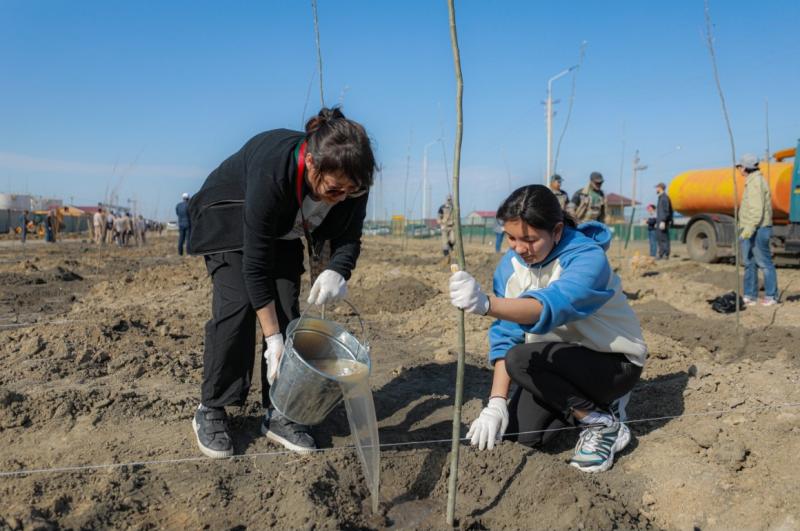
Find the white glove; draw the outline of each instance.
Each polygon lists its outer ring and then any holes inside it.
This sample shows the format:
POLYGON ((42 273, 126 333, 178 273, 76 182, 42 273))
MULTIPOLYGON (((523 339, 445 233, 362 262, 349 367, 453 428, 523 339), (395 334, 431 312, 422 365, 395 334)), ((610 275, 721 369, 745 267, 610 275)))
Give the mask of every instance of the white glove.
POLYGON ((467 438, 471 438, 471 445, 478 445, 479 449, 483 450, 487 448, 490 450, 494 448, 495 440, 499 441, 507 428, 509 421, 509 417, 505 398, 499 397, 494 397, 489 400, 487 407, 484 408, 477 419, 473 421, 467 434, 467 438))
POLYGON ((741 239, 745 240, 749 240, 751 238, 755 231, 751 228, 745 228, 747 229, 742 229, 741 234, 741 239))
POLYGON ((326 269, 318 276, 311 289, 307 302, 310 304, 323 305, 327 303, 335 302, 345 297, 347 293, 347 288, 345 279, 338 273, 330 269, 326 269))
POLYGON ((666 229, 666 222, 662 221, 663 222, 659 222, 658 228, 660 229, 658 230, 665 231, 666 229))
POLYGON ((270 385, 273 384, 278 375, 280 362, 284 349, 284 340, 282 334, 280 333, 266 337, 266 348, 263 354, 267 364, 267 378, 270 385))
POLYGON ((480 315, 486 315, 489 309, 489 298, 481 289, 479 283, 468 273, 463 271, 459 271, 452 274, 450 278, 449 285, 451 304, 459 308, 472 313, 480 315))

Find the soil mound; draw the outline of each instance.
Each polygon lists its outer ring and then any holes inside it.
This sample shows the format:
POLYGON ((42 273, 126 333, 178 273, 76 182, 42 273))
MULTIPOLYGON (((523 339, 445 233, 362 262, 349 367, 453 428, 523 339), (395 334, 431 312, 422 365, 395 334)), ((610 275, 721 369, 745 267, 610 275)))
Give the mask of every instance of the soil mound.
POLYGON ((415 310, 423 306, 426 302, 440 292, 417 279, 409 276, 401 276, 396 278, 387 280, 368 290, 362 290, 354 294, 353 302, 357 309, 366 314, 373 314, 382 311, 393 313, 400 313, 415 310))

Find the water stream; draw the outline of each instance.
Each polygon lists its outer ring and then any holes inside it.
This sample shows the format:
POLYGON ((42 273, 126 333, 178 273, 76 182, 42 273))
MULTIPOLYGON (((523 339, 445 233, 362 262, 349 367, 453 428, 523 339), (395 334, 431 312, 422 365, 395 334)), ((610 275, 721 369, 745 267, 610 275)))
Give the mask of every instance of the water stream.
POLYGON ((380 452, 377 422, 373 398, 368 382, 369 370, 367 365, 350 359, 337 359, 327 358, 307 360, 310 365, 334 378, 341 386, 352 438, 358 454, 371 495, 372 509, 373 513, 378 513, 380 476, 380 452))

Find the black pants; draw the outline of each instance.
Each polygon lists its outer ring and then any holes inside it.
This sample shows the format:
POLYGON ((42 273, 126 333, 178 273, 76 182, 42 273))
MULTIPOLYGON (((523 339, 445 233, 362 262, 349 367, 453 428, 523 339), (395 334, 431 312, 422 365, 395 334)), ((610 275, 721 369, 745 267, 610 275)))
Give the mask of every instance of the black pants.
MULTIPOLYGON (((613 401, 629 392, 640 377, 642 368, 630 362, 623 354, 598 352, 581 346, 565 343, 530 343, 516 346, 509 350, 505 358, 506 370, 511 378, 519 387, 512 398, 509 409, 510 420, 507 433, 514 433, 553 429, 575 424, 572 410, 606 410, 613 401)), ((558 432, 547 432, 508 437, 530 446, 545 443, 558 432)))
MULTIPOLYGON (((242 274, 242 252, 225 252, 205 256, 206 264, 213 286, 212 316, 206 325, 202 391, 201 404, 210 407, 221 407, 229 405, 243 405, 250 389, 256 351, 256 314, 248 298, 242 274)), ((286 327, 291 320, 299 316, 299 297, 302 268, 301 264, 299 269, 295 268, 275 278, 276 310, 281 333, 285 335, 286 327)), ((262 404, 265 408, 269 405, 269 387, 266 376, 266 363, 261 360, 262 404)), ((302 259, 302 245, 299 253, 302 259)))
POLYGON ((665 230, 657 230, 658 244, 658 258, 669 258, 671 250, 670 247, 670 240, 669 225, 668 223, 665 230))

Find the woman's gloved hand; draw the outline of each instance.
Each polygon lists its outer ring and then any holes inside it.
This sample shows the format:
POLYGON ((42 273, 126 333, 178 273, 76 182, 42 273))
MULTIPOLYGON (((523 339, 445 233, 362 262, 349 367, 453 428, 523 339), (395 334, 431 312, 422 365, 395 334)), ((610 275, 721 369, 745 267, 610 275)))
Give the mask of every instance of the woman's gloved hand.
POLYGON ((323 305, 327 303, 335 302, 345 297, 347 293, 347 289, 346 282, 343 276, 332 270, 326 269, 318 276, 311 289, 310 294, 307 300, 309 304, 323 305))
POLYGON ((273 384, 278 375, 280 362, 284 349, 284 340, 282 334, 278 333, 265 338, 265 349, 263 354, 267 364, 267 378, 270 385, 273 384))
POLYGON ((658 227, 659 230, 664 231, 666 230, 666 222, 662 221, 663 222, 659 222, 658 227))
POLYGON ((471 438, 471 445, 477 445, 480 450, 489 449, 493 449, 496 440, 499 441, 507 428, 509 421, 508 411, 505 398, 499 397, 494 397, 489 400, 488 404, 482 411, 477 419, 473 421, 467 434, 467 438, 471 438))
POLYGON ((465 271, 459 271, 452 274, 450 278, 449 285, 451 304, 465 311, 480 315, 486 315, 489 309, 489 298, 482 290, 475 278, 465 271))

